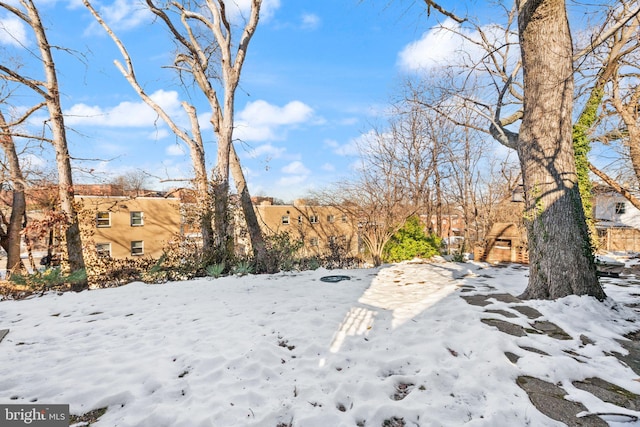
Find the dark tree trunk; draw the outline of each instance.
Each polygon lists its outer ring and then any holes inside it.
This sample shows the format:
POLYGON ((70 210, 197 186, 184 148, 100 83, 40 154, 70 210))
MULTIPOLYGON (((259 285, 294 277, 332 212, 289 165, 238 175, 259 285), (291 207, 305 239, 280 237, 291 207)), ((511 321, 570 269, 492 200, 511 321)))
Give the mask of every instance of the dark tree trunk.
MULTIPOLYGON (((46 104, 50 117, 50 124, 52 135, 52 144, 55 149, 60 202, 62 211, 67 217, 67 224, 64 234, 68 267, 71 272, 85 269, 84 256, 78 217, 74 204, 74 193, 70 158, 66 136, 66 132, 60 98, 56 67, 47 38, 46 34, 35 4, 31 0, 25 3, 30 20, 30 24, 38 43, 46 79, 45 84, 46 92, 44 96, 46 104)), ((72 285, 73 291, 80 291, 89 287, 87 281, 83 280, 72 285)))
POLYGON ((524 73, 524 113, 518 141, 518 152, 522 169, 525 192, 525 220, 529 237, 530 278, 522 298, 554 299, 570 295, 590 295, 603 300, 605 295, 598 281, 594 259, 578 187, 572 139, 573 66, 572 59, 572 43, 564 0, 518 0, 519 33, 524 73))
POLYGON ((9 222, 7 226, 6 241, 3 246, 7 253, 7 262, 6 269, 9 274, 22 270, 22 264, 20 254, 20 249, 22 224, 22 220, 25 216, 26 208, 24 181, 17 153, 11 132, 5 120, 4 116, 0 111, 0 128, 3 134, 0 139, 0 143, 5 154, 13 188, 11 212, 9 222))

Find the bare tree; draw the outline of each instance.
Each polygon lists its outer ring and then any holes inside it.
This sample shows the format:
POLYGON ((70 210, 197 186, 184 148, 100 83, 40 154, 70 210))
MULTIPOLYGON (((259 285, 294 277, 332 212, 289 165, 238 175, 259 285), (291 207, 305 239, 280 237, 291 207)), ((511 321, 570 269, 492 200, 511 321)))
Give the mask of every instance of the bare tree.
MULTIPOLYGON (((585 61, 590 67, 581 73, 586 81, 588 90, 585 105, 578 121, 584 130, 585 138, 608 145, 612 148, 618 148, 622 158, 628 160, 636 186, 640 183, 640 113, 637 107, 640 97, 640 86, 637 81, 640 76, 640 43, 637 36, 640 26, 640 19, 636 11, 638 6, 636 2, 619 1, 617 8, 612 9, 606 20, 596 30, 600 33, 610 33, 610 37, 591 51, 585 61), (589 69, 595 69, 594 77, 588 74, 589 69)), ((627 183, 621 182, 605 169, 600 169, 590 162, 589 169, 604 182, 626 198, 640 210, 640 201, 629 189, 627 183)))
POLYGON ((123 190, 130 193, 135 196, 139 196, 144 195, 149 179, 149 175, 141 170, 132 170, 116 177, 112 179, 111 183, 122 187, 123 190))
MULTIPOLYGON (((43 65, 44 77, 42 81, 27 76, 5 64, 0 64, 0 77, 8 82, 16 83, 30 90, 43 99, 42 105, 46 107, 49 117, 47 122, 51 135, 46 138, 52 145, 55 151, 58 176, 58 185, 61 209, 66 216, 67 222, 64 233, 64 238, 66 245, 66 261, 71 271, 81 270, 85 268, 78 218, 77 213, 73 205, 74 195, 70 157, 67 144, 66 131, 60 98, 56 67, 52 53, 52 47, 48 42, 46 32, 37 8, 32 0, 20 0, 17 7, 14 2, 0 2, 0 7, 6 10, 23 22, 31 29, 36 40, 38 50, 27 52, 38 57, 43 65)), ((73 290, 81 290, 87 288, 86 280, 73 285, 73 290)))
MULTIPOLYGON (((314 193, 313 197, 324 204, 334 206, 348 216, 357 219, 359 237, 371 256, 374 265, 380 265, 383 260, 384 247, 391 238, 404 224, 409 217, 417 213, 421 205, 414 203, 416 187, 407 184, 407 173, 410 173, 407 164, 407 156, 398 156, 398 151, 416 148, 417 138, 402 147, 394 145, 398 134, 374 131, 358 144, 361 164, 353 180, 336 183, 333 188, 314 193)), ((412 149, 412 160, 418 163, 421 155, 418 151, 412 149)))
POLYGON ((520 162, 525 195, 525 222, 527 226, 531 271, 528 287, 521 297, 553 299, 573 294, 586 294, 602 299, 606 296, 598 282, 584 211, 575 207, 582 206, 577 177, 572 134, 573 125, 572 120, 574 89, 573 63, 574 59, 572 41, 564 0, 518 0, 510 13, 504 39, 499 47, 485 32, 479 31, 480 37, 469 40, 484 47, 488 53, 472 70, 487 70, 499 99, 495 107, 475 100, 474 104, 490 122, 489 130, 497 141, 517 151, 520 162), (513 44, 509 25, 517 15, 519 48, 522 60, 513 61, 506 52, 513 44), (508 130, 507 126, 519 123, 519 131, 508 130), (522 92, 517 91, 520 72, 522 76, 522 92), (522 100, 522 109, 511 108, 522 100))
MULTIPOLYGON (((11 212, 9 220, 3 219, 6 229, 0 237, 0 243, 7 253, 7 263, 6 268, 9 275, 15 272, 20 272, 22 268, 20 253, 21 239, 21 232, 23 225, 23 220, 26 216, 25 182, 13 138, 12 127, 21 122, 21 119, 16 123, 8 124, 5 119, 4 114, 0 111, 0 144, 5 154, 11 185, 12 195, 11 212)), ((27 113, 23 118, 29 117, 27 113)))
POLYGON ((235 48, 232 25, 227 15, 225 2, 221 0, 207 2, 201 5, 184 2, 170 2, 163 6, 150 0, 146 1, 147 6, 165 25, 179 47, 172 66, 180 73, 187 73, 192 77, 212 109, 211 122, 218 141, 217 162, 210 182, 206 169, 204 146, 195 106, 183 101, 183 107, 191 120, 191 133, 179 128, 171 117, 145 93, 138 81, 134 71, 132 60, 121 41, 87 0, 82 1, 116 43, 126 63, 126 67, 116 61, 116 65, 143 100, 154 109, 180 139, 188 145, 194 169, 196 186, 200 199, 200 219, 205 251, 214 248, 221 254, 228 252, 226 246, 231 237, 228 233, 227 216, 230 170, 239 194, 257 262, 265 256, 264 241, 254 209, 240 162, 233 145, 234 104, 236 91, 249 44, 257 27, 262 0, 252 0, 250 15, 235 48), (220 94, 214 83, 219 81, 223 86, 220 94), (213 201, 210 196, 209 186, 213 186, 213 201), (212 218, 215 225, 215 233, 211 226, 212 218), (173 20, 174 13, 179 19, 173 20))
POLYGON ((590 240, 583 209, 580 195, 577 180, 572 136, 573 74, 573 46, 564 1, 554 0, 521 0, 517 2, 518 12, 519 38, 522 54, 524 99, 522 121, 517 139, 509 141, 517 150, 522 170, 525 195, 525 219, 528 231, 528 244, 531 267, 528 286, 522 297, 529 298, 553 299, 570 295, 590 295, 603 300, 605 295, 598 281, 590 240))

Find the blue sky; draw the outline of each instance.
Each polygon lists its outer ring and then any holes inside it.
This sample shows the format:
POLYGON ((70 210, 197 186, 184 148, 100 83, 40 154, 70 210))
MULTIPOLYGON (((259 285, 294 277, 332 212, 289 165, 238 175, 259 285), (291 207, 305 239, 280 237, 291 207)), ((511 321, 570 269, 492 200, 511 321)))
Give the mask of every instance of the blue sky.
MULTIPOLYGON (((429 18, 422 0, 265 0, 264 13, 249 50, 236 100, 237 148, 253 195, 273 196, 288 201, 349 175, 356 160, 354 142, 369 130, 396 91, 402 79, 435 60, 451 58, 458 45, 448 37, 437 36, 431 29, 444 19, 433 10, 429 18)), ((92 160, 75 163, 93 171, 95 179, 105 181, 131 170, 142 169, 158 178, 150 180, 158 190, 183 184, 158 181, 191 177, 191 164, 186 148, 139 98, 113 64, 113 60, 121 58, 113 43, 78 0, 68 1, 42 0, 37 2, 52 44, 74 50, 54 52, 58 67, 64 109, 69 127, 70 152, 73 157, 92 160)), ((162 67, 171 63, 173 45, 167 41, 164 31, 135 0, 118 0, 94 3, 130 51, 139 80, 150 95, 186 125, 180 105, 181 100, 189 99, 199 107, 199 113, 206 117, 206 104, 181 89, 173 72, 162 67)), ((34 48, 32 36, 5 13, 0 15, 0 44, 6 53, 14 52, 18 43, 34 48)), ((204 118, 203 123, 209 167, 214 166, 216 145, 213 133, 204 118)), ((458 3, 454 8, 460 14, 477 14, 478 3, 458 3)), ((25 60, 25 68, 36 75, 40 72, 37 64, 25 60)), ((47 161, 47 153, 31 157, 30 162, 47 161)), ((28 105, 26 97, 12 100, 15 106, 28 105)), ((89 176, 77 172, 76 181, 87 181, 89 176)))

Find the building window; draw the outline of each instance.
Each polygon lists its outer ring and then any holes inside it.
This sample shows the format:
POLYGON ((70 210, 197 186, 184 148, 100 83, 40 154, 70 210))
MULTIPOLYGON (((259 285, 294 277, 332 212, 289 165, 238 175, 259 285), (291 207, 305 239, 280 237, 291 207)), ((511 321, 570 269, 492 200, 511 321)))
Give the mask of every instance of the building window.
POLYGON ((342 223, 347 223, 347 215, 342 215, 342 223))
POLYGON ((615 214, 620 215, 625 214, 626 212, 626 206, 625 202, 617 202, 615 205, 615 214))
POLYGON ((327 215, 327 222, 330 223, 334 223, 335 221, 335 216, 333 215, 327 215))
POLYGON ((337 242, 336 236, 330 236, 329 235, 328 240, 329 245, 335 245, 337 242))
POLYGON ((143 220, 143 212, 137 211, 131 211, 130 214, 131 226, 142 226, 144 225, 143 220))
POLYGON ((111 227, 111 225, 110 212, 106 211, 102 211, 97 213, 96 219, 96 223, 97 227, 102 228, 111 227))
POLYGON ((298 223, 300 224, 304 223, 303 222, 304 217, 302 215, 298 215, 298 223))
POLYGON ((282 224, 290 224, 290 219, 289 215, 283 215, 281 219, 282 224))
POLYGON ((497 249, 511 249, 512 243, 512 241, 511 240, 501 239, 496 239, 495 242, 494 247, 497 249))
POLYGON ((311 215, 309 218, 310 223, 314 224, 319 222, 318 217, 317 215, 311 215))
POLYGON ((134 256, 139 256, 144 254, 144 245, 143 241, 131 241, 131 255, 134 256))
POLYGON ((319 243, 319 241, 317 237, 311 237, 309 240, 309 242, 310 246, 315 247, 317 247, 319 243))
POLYGON ((102 258, 106 258, 111 257, 111 243, 96 243, 96 249, 98 257, 102 258))

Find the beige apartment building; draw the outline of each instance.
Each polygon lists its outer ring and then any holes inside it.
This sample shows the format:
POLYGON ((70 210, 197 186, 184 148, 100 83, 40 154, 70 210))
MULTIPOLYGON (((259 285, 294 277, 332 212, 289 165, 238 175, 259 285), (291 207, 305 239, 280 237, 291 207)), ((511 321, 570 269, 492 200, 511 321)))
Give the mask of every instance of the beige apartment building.
MULTIPOLYGON (((89 235, 94 244, 98 255, 119 258, 146 256, 157 258, 161 255, 168 242, 189 231, 181 212, 186 202, 177 197, 134 197, 117 195, 108 192, 101 194, 94 189, 91 195, 75 195, 83 213, 82 229, 85 235, 89 235)), ((298 255, 309 256, 329 254, 334 249, 347 256, 358 256, 358 243, 357 222, 337 208, 330 206, 310 206, 300 199, 290 205, 274 205, 271 198, 256 198, 254 207, 263 232, 267 235, 283 232, 289 233, 292 240, 300 240, 304 244, 298 255)), ((249 244, 246 234, 239 231, 240 227, 235 227, 237 252, 247 255, 249 244)))
MULTIPOLYGON (((74 185, 76 203, 80 219, 81 231, 87 254, 123 259, 137 257, 159 258, 168 245, 181 237, 198 243, 201 231, 188 215, 195 203, 193 193, 186 191, 178 191, 170 195, 148 191, 128 192, 118 185, 107 184, 103 185, 74 185)), ((310 256, 337 255, 355 257, 359 255, 358 221, 337 207, 307 205, 302 199, 287 205, 275 205, 272 198, 254 198, 254 208, 263 232, 266 236, 284 232, 289 234, 292 240, 300 240, 303 246, 297 255, 305 257, 310 256)), ((59 227, 55 224, 49 235, 29 235, 30 247, 23 244, 23 254, 33 259, 36 266, 49 250, 56 256, 60 252, 59 227)), ((37 201, 46 200, 56 201, 57 187, 46 187, 33 192, 30 196, 29 221, 43 220, 47 206, 37 201)), ((234 211, 236 253, 246 255, 250 253, 250 243, 238 206, 234 211)))
POLYGON ((85 235, 89 235, 94 244, 99 256, 109 256, 115 258, 146 256, 157 258, 161 256, 166 245, 176 237, 181 231, 180 202, 179 198, 110 196, 77 195, 75 199, 81 207, 82 215, 81 227, 85 235))
POLYGON ((273 205, 273 198, 255 198, 254 207, 263 232, 267 235, 283 232, 288 233, 292 239, 301 240, 303 244, 300 255, 305 256, 321 255, 330 253, 333 248, 338 248, 347 256, 358 256, 359 249, 357 220, 336 207, 330 206, 307 205, 304 200, 296 200, 293 204, 285 205, 273 205))

